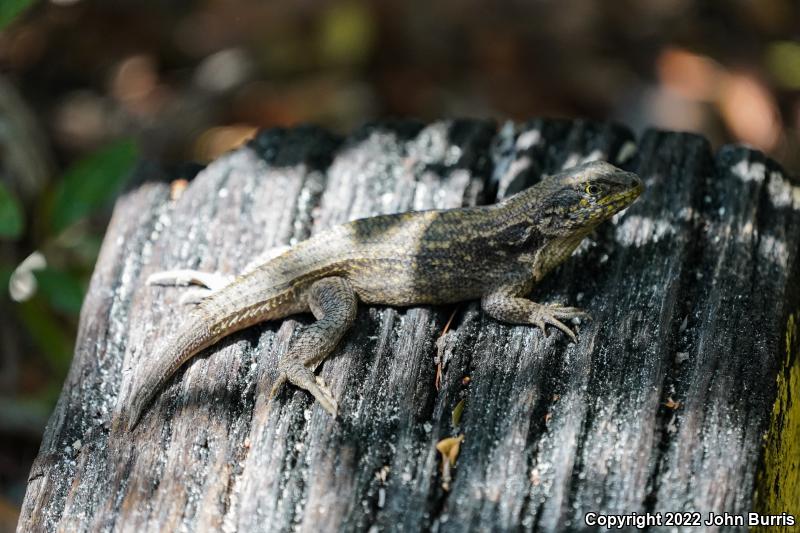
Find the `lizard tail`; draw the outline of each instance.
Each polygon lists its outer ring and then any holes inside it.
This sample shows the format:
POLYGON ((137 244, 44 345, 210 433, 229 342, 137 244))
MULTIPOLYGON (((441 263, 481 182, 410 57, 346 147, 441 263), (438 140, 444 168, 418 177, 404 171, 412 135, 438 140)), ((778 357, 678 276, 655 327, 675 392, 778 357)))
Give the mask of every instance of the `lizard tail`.
POLYGON ((180 329, 178 334, 162 345, 153 358, 147 362, 143 373, 134 380, 133 392, 128 415, 128 430, 133 430, 140 419, 145 409, 156 394, 182 365, 200 351, 216 342, 217 338, 210 331, 207 323, 199 317, 193 315, 180 329))
POLYGON ((172 337, 157 350, 154 357, 142 362, 142 371, 134 383, 128 418, 128 429, 134 429, 148 404, 180 367, 200 351, 216 343, 220 338, 259 322, 307 310, 307 303, 294 297, 291 287, 276 287, 274 282, 266 283, 264 279, 271 279, 273 272, 262 268, 246 275, 203 300, 172 337))

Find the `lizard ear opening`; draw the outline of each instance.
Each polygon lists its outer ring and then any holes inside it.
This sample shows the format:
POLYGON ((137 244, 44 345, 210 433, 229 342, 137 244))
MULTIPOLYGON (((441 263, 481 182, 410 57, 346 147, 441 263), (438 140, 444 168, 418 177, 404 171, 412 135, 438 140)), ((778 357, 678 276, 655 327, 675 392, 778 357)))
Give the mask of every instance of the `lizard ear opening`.
POLYGON ((565 185, 544 198, 541 204, 533 209, 534 224, 539 230, 541 234, 548 236, 558 236, 570 231, 572 227, 576 226, 574 215, 580 207, 581 202, 586 202, 582 189, 576 189, 574 185, 565 185))
POLYGON ((527 220, 508 229, 504 240, 513 248, 534 248, 540 243, 541 239, 539 232, 536 229, 536 224, 527 220))

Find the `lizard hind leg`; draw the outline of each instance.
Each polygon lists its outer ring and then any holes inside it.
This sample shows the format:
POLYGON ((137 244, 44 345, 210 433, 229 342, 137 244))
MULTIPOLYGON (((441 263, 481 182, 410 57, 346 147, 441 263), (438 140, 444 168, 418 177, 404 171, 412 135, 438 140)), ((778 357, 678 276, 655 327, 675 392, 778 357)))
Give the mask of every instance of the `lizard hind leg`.
POLYGON ((307 294, 308 304, 317 321, 300 333, 278 365, 280 375, 273 386, 270 397, 274 397, 287 380, 291 383, 311 393, 326 411, 335 417, 337 413, 337 403, 332 394, 321 378, 313 374, 317 367, 334 349, 355 319, 357 307, 357 297, 353 288, 346 279, 339 277, 331 277, 318 280, 309 287, 307 294))
MULTIPOLYGON (((175 269, 157 272, 150 275, 146 281, 146 285, 175 286, 184 287, 192 285, 179 299, 180 305, 196 304, 233 282, 237 276, 189 269, 175 269)), ((242 271, 242 275, 247 274, 285 252, 290 248, 286 246, 278 246, 264 251, 249 262, 242 271)))
POLYGON ((146 281, 146 285, 175 286, 182 287, 191 285, 178 300, 181 305, 196 304, 231 283, 235 277, 220 274, 186 269, 177 269, 175 270, 162 271, 151 274, 146 281))

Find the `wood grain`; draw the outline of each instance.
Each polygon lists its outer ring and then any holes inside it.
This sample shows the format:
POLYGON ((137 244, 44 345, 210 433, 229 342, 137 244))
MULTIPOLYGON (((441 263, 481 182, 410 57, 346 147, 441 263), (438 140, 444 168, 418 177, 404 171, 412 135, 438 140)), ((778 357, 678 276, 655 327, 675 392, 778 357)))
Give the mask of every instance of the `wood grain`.
POLYGON ((538 120, 519 125, 463 120, 426 125, 404 122, 371 124, 343 140, 314 127, 264 131, 249 145, 225 155, 200 172, 177 201, 171 201, 168 184, 147 181, 118 200, 82 312, 74 360, 31 475, 18 530, 363 531, 563 530, 584 528, 584 514, 681 511, 744 513, 752 509, 763 442, 776 397, 776 378, 784 366, 786 317, 799 309, 800 189, 775 163, 744 147, 726 146, 713 155, 707 141, 695 135, 649 131, 638 140, 622 126, 578 121, 538 120), (289 388, 271 405, 266 398, 294 330, 309 323, 309 316, 261 325, 227 338, 182 369, 132 434, 121 431, 119 422, 134 375, 146 363, 154 344, 181 324, 180 289, 155 289, 142 283, 154 271, 180 267, 235 273, 261 250, 296 242, 330 225, 374 214, 485 203, 530 185, 542 175, 589 159, 605 159, 640 173, 648 189, 633 207, 590 237, 570 260, 533 291, 533 299, 583 306, 594 318, 580 325, 577 345, 560 333, 498 323, 482 314, 476 304, 404 309, 360 306, 356 325, 320 372, 339 399, 341 420, 333 420, 304 392, 289 388), (464 434, 449 491, 443 490, 437 441, 464 434), (437 355, 444 363, 441 390, 434 388, 437 355), (461 399, 466 400, 458 427, 453 426, 452 412, 461 399), (447 335, 439 337, 452 312, 456 315, 447 335))

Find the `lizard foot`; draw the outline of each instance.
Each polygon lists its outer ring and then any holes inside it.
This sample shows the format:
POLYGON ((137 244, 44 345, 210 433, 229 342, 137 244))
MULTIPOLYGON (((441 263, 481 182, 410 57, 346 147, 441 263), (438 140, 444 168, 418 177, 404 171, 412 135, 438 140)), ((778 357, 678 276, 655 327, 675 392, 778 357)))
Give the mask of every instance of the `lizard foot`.
POLYGON ((321 377, 317 376, 309 369, 298 362, 290 363, 284 363, 279 366, 286 368, 281 373, 275 382, 270 393, 270 399, 274 398, 278 393, 280 389, 287 381, 311 393, 314 397, 325 410, 335 418, 337 416, 338 406, 336 401, 333 395, 321 377))
POLYGON ((233 280, 233 276, 227 276, 220 274, 187 269, 175 269, 177 270, 162 271, 151 274, 146 281, 147 285, 180 286, 197 285, 215 291, 227 286, 233 280))
POLYGON ((195 305, 216 292, 209 289, 198 287, 188 288, 180 297, 179 300, 179 305, 195 305))
POLYGON ((307 389, 311 392, 323 408, 332 416, 336 418, 338 410, 338 405, 332 393, 322 378, 318 376, 315 376, 315 381, 316 387, 307 389))
POLYGON ((540 305, 536 310, 531 318, 532 323, 536 326, 540 328, 545 336, 547 335, 545 328, 546 323, 556 327, 569 336, 573 342, 577 342, 575 334, 569 327, 562 322, 562 320, 569 320, 573 318, 591 318, 588 314, 579 308, 562 306, 562 304, 540 305))
POLYGON ((189 288, 179 299, 180 305, 196 304, 230 283, 235 278, 215 273, 211 273, 192 270, 179 269, 175 270, 158 272, 150 275, 146 282, 149 285, 174 286, 181 286, 196 285, 196 287, 189 288))

